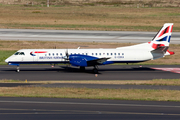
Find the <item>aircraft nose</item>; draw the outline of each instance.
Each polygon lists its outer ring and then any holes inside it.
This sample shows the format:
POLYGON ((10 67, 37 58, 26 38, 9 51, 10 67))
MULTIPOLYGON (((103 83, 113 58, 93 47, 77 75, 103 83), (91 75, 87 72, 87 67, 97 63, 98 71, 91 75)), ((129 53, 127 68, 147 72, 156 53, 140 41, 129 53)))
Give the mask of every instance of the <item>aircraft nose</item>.
POLYGON ((7 64, 9 61, 8 57, 5 61, 7 64))

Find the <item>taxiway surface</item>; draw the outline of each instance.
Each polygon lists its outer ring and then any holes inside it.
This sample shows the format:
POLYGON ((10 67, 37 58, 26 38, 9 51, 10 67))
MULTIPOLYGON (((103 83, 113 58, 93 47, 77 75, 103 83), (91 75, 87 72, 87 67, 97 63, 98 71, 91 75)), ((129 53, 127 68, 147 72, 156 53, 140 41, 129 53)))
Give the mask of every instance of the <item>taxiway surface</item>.
MULTIPOLYGON (((131 43, 143 43, 151 41, 154 37, 158 31, 156 32, 145 32, 121 31, 91 31, 71 30, 44 30, 26 29, 0 29, 0 40, 19 40, 38 41, 36 40, 45 41, 59 41, 78 42, 112 42, 131 43)), ((178 32, 174 32, 172 33, 171 42, 173 44, 180 44, 180 33, 178 32)))
POLYGON ((49 98, 20 98, 4 97, 0 97, 0 118, 3 120, 22 120, 26 119, 35 120, 47 120, 51 119, 56 120, 62 119, 75 120, 85 120, 83 119, 90 120, 90 119, 97 120, 101 119, 106 120, 118 120, 122 119, 131 120, 160 120, 158 119, 167 120, 171 119, 175 120, 179 120, 180 116, 180 103, 178 102, 161 102, 139 101, 132 101, 110 100, 105 100, 75 99, 71 99, 49 98))
POLYGON ((20 66, 20 71, 18 74, 16 71, 16 66, 2 65, 0 67, 0 79, 11 79, 15 80, 42 81, 49 81, 54 80, 52 81, 67 80, 142 80, 163 79, 178 79, 180 78, 180 74, 179 73, 175 73, 175 71, 168 71, 158 70, 154 68, 180 68, 180 66, 176 65, 153 65, 155 66, 149 65, 145 65, 141 67, 137 65, 115 65, 99 66, 99 74, 95 75, 92 71, 93 67, 86 68, 86 71, 83 72, 79 70, 79 68, 70 67, 68 68, 65 66, 58 66, 52 67, 49 65, 24 65, 20 66))

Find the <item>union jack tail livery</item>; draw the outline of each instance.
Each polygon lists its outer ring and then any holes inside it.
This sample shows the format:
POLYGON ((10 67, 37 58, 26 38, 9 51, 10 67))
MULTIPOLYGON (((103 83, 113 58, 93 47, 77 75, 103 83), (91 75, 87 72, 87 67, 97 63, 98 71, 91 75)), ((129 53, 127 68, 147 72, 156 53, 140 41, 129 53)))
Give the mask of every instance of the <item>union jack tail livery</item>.
POLYGON ((160 48, 164 46, 168 47, 170 42, 171 35, 173 26, 173 23, 168 23, 164 24, 164 25, 156 35, 151 42, 148 43, 150 43, 152 48, 155 49, 156 49, 160 48))
POLYGON ((158 41, 156 42, 164 41, 170 43, 170 40, 173 27, 173 23, 168 23, 164 24, 164 25, 157 34, 152 41, 158 41))
POLYGON ((154 51, 151 52, 155 53, 159 53, 163 52, 164 56, 169 55, 171 55, 175 53, 168 50, 171 36, 173 27, 173 23, 165 23, 158 33, 156 35, 150 43, 149 41, 149 43, 154 51))

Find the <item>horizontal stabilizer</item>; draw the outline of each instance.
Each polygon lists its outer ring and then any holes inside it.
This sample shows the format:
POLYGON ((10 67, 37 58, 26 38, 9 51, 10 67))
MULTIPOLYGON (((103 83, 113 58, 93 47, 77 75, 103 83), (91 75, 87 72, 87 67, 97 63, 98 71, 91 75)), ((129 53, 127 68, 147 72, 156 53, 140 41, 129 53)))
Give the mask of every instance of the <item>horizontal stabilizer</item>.
POLYGON ((169 47, 167 46, 160 46, 162 47, 158 47, 157 49, 150 51, 153 53, 161 53, 165 54, 169 47))

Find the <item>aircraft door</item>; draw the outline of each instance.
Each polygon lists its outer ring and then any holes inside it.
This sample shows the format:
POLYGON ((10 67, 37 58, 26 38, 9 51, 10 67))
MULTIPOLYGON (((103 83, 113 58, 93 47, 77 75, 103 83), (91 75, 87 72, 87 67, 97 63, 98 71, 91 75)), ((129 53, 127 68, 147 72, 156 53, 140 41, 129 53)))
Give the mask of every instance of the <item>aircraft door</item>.
POLYGON ((36 54, 37 55, 33 56, 33 61, 38 61, 38 56, 40 55, 36 54))
POLYGON ((29 54, 33 57, 33 61, 38 61, 38 53, 34 53, 34 51, 33 51, 29 54))

